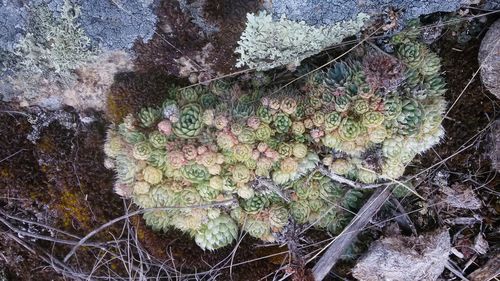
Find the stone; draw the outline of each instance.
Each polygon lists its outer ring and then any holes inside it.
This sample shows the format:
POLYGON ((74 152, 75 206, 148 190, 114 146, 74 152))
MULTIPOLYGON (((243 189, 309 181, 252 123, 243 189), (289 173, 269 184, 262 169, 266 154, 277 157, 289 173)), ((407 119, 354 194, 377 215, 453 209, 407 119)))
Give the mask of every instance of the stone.
POLYGON ((377 0, 365 0, 361 1, 355 0, 273 0, 271 6, 272 13, 277 19, 284 15, 289 19, 297 21, 304 21, 311 25, 328 25, 345 20, 352 20, 360 13, 365 13, 371 16, 382 14, 386 9, 390 8, 402 11, 402 19, 404 20, 417 18, 421 15, 425 15, 437 12, 450 12, 458 10, 463 5, 469 5, 476 2, 475 0, 449 0, 445 1, 439 0, 422 0, 418 1, 410 0, 395 0, 391 1, 377 0))
POLYGON ((395 236, 381 239, 373 243, 368 251, 357 263, 353 270, 353 275, 357 280, 364 281, 378 281, 389 280, 410 281, 414 280, 427 281, 437 280, 445 268, 451 248, 450 237, 447 229, 442 229, 434 232, 416 237, 395 236))
POLYGON ((480 63, 482 67, 481 70, 481 78, 482 82, 488 90, 498 98, 500 98, 500 20, 498 20, 492 24, 482 41, 481 44, 478 57, 480 63))

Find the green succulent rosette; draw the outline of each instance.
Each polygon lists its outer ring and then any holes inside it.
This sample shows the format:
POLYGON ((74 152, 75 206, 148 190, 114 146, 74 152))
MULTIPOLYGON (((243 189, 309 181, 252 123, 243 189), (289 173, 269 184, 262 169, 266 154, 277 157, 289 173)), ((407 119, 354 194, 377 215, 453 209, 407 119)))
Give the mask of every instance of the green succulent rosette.
POLYGON ((314 114, 316 110, 320 109, 322 107, 323 103, 320 97, 313 96, 309 98, 308 103, 304 109, 306 115, 312 115, 314 114))
POLYGON ((116 132, 110 130, 107 135, 106 137, 106 141, 104 145, 104 149, 103 149, 107 157, 109 157, 113 158, 122 153, 121 151, 123 150, 125 144, 124 143, 121 138, 117 135, 116 136, 116 132))
POLYGON ((215 200, 220 193, 220 190, 219 190, 212 188, 208 182, 204 182, 200 184, 197 184, 195 187, 199 194, 202 199, 206 201, 211 201, 215 200))
POLYGON ((162 211, 158 210, 159 211, 152 211, 144 213, 143 217, 144 217, 146 224, 151 227, 155 231, 166 231, 170 228, 171 214, 167 213, 166 211, 162 211))
POLYGON ((309 218, 311 211, 309 205, 304 201, 295 201, 290 204, 290 213, 293 218, 297 223, 301 224, 306 223, 309 219, 309 218))
POLYGON ((359 181, 363 183, 370 184, 375 183, 378 178, 377 174, 374 172, 368 170, 362 169, 358 169, 357 172, 356 177, 359 181))
POLYGON ((327 114, 325 118, 325 130, 327 131, 331 131, 337 128, 340 124, 342 119, 341 115, 337 112, 332 112, 328 114, 327 114))
POLYGON ((131 159, 125 155, 117 155, 115 159, 115 170, 117 175, 118 181, 122 183, 127 184, 133 183, 133 182, 135 178, 135 174, 137 170, 137 166, 135 162, 131 159))
POLYGON ((270 111, 267 107, 263 106, 260 106, 257 110, 256 114, 263 123, 269 124, 273 121, 273 117, 270 111))
POLYGON ((386 139, 383 144, 382 151, 383 155, 388 158, 399 158, 401 154, 402 148, 402 143, 400 139, 386 139))
POLYGON ((425 54, 425 50, 420 43, 406 43, 408 44, 403 44, 398 47, 396 52, 398 57, 401 59, 411 67, 416 67, 422 63, 424 59, 425 54))
POLYGON ((243 128, 239 135, 237 137, 240 142, 246 144, 251 144, 255 143, 256 137, 256 132, 255 132, 248 128, 243 128))
POLYGON ((290 118, 285 114, 279 113, 274 116, 274 120, 273 123, 274 127, 278 133, 282 134, 287 133, 292 125, 292 122, 290 118))
POLYGON ((277 148, 277 152, 283 157, 288 157, 292 155, 293 151, 293 147, 291 144, 285 143, 280 143, 277 148))
POLYGON ((270 137, 271 139, 272 133, 273 133, 271 128, 266 124, 262 123, 264 124, 260 124, 258 128, 255 131, 255 139, 259 141, 267 141, 270 137))
POLYGON ((339 183, 334 182, 329 179, 325 177, 323 177, 319 182, 319 191, 320 197, 327 201, 335 201, 342 197, 343 193, 344 195, 344 190, 339 183))
POLYGON ((355 189, 350 189, 352 190, 347 191, 342 200, 341 203, 342 206, 350 210, 355 210, 359 208, 361 203, 361 200, 364 194, 360 191, 355 189))
POLYGON ((269 222, 272 227, 274 227, 281 228, 288 224, 289 217, 289 213, 287 208, 281 205, 277 205, 272 207, 269 210, 269 222))
POLYGON ((325 147, 332 148, 339 148, 342 142, 342 140, 339 135, 328 133, 322 138, 322 143, 325 147))
POLYGON ((228 177, 224 177, 223 179, 223 183, 222 188, 224 191, 234 191, 237 187, 237 186, 232 179, 228 177))
POLYGON ((176 194, 170 189, 167 186, 163 185, 156 185, 158 186, 151 187, 149 191, 149 195, 150 199, 152 202, 152 206, 140 205, 142 207, 163 207, 174 206, 178 205, 177 198, 176 194))
POLYGON ((364 99, 357 99, 357 100, 353 102, 353 110, 358 114, 363 114, 369 111, 370 110, 370 106, 368 101, 364 99))
POLYGON ((309 209, 310 207, 311 212, 318 213, 325 205, 325 201, 320 199, 312 199, 308 201, 309 209))
POLYGON ((161 115, 161 111, 155 108, 147 107, 141 109, 138 114, 138 119, 142 127, 146 127, 144 128, 150 127, 160 119, 161 115))
POLYGON ((427 53, 422 64, 419 69, 421 74, 425 75, 426 76, 431 76, 439 73, 440 71, 441 65, 440 58, 434 53, 427 53))
POLYGON ((415 100, 411 99, 407 99, 403 101, 401 114, 397 118, 399 128, 400 128, 399 132, 403 135, 410 135, 415 133, 419 128, 421 124, 423 113, 420 104, 415 100))
POLYGON ((147 140, 146 139, 145 135, 141 132, 127 128, 127 124, 123 123, 118 126, 118 131, 119 133, 124 139, 127 143, 134 144, 140 142, 147 140))
POLYGON ((211 93, 207 93, 202 95, 201 95, 199 99, 199 102, 203 109, 211 109, 215 108, 219 101, 217 97, 213 94, 211 93))
POLYGON ((422 85, 425 90, 426 91, 422 91, 418 92, 418 95, 413 95, 415 96, 419 99, 423 99, 429 97, 433 97, 442 96, 446 91, 446 84, 444 79, 440 76, 435 75, 433 76, 425 77, 422 85))
POLYGON ((233 147, 232 155, 231 153, 232 158, 236 160, 237 161, 245 163, 247 161, 251 159, 252 155, 252 148, 250 145, 246 144, 239 144, 233 147))
POLYGON ((235 221, 230 217, 226 215, 221 215, 214 219, 209 220, 207 224, 202 226, 202 227, 195 235, 195 241, 198 246, 204 250, 207 249, 212 251, 229 245, 236 240, 238 232, 238 227, 235 221))
POLYGON ((240 164, 238 164, 233 167, 232 172, 232 178, 234 183, 239 184, 244 184, 249 182, 252 178, 252 174, 250 170, 244 165, 240 164))
POLYGON ((397 118, 400 114, 402 110, 402 103, 400 99, 394 96, 390 96, 385 99, 384 104, 384 115, 387 120, 391 120, 397 118))
POLYGON ((230 124, 230 129, 231 133, 235 135, 235 136, 239 136, 243 130, 244 126, 242 123, 237 122, 230 124))
POLYGON ((351 104, 350 98, 346 95, 340 95, 335 98, 335 108, 337 112, 344 112, 348 110, 351 104))
POLYGON ((183 189, 179 192, 175 194, 176 200, 179 206, 194 206, 198 205, 202 202, 201 197, 197 191, 193 188, 187 188, 183 189))
POLYGON ((209 88, 211 92, 212 93, 217 96, 224 96, 230 92, 231 90, 231 84, 225 81, 221 80, 217 80, 211 83, 210 82, 209 88))
POLYGON ((369 134, 368 137, 371 142, 376 143, 376 144, 381 143, 387 138, 388 134, 386 128, 382 126, 378 126, 380 127, 373 128, 370 130, 368 134, 369 134))
POLYGON ((362 124, 367 127, 376 127, 381 125, 384 121, 384 116, 381 112, 375 111, 370 111, 363 114, 362 119, 362 124))
POLYGON ((339 130, 339 134, 344 140, 351 141, 355 139, 360 134, 361 130, 359 123, 357 122, 353 119, 348 117, 348 118, 343 119, 340 125, 339 130))
POLYGON ((234 117, 239 118, 245 118, 250 117, 253 113, 255 109, 253 104, 249 97, 245 98, 240 98, 240 99, 233 108, 232 112, 234 117))
POLYGON ((201 96, 204 91, 205 91, 203 87, 199 86, 194 86, 196 87, 191 87, 181 90, 178 92, 179 98, 185 104, 197 102, 199 97, 201 96))
POLYGON ((327 71, 325 79, 324 79, 328 86, 329 85, 335 87, 344 85, 349 74, 349 68, 346 63, 342 62, 338 62, 331 68, 327 71))
POLYGON ((153 152, 153 149, 150 143, 146 142, 138 142, 140 143, 136 143, 133 147, 133 151, 132 154, 135 159, 140 160, 148 160, 151 156, 153 152))
POLYGON ((295 114, 297 107, 297 100, 292 97, 285 97, 282 101, 280 106, 280 110, 287 114, 291 115, 295 114))
POLYGON ((263 195, 256 195, 250 199, 244 200, 240 203, 240 205, 245 212, 249 214, 255 214, 261 211, 269 205, 269 200, 263 195))
POLYGON ((182 172, 182 176, 187 180, 193 183, 200 183, 206 181, 210 176, 208 171, 206 167, 202 165, 196 164, 190 164, 182 167, 181 172, 182 172))
POLYGON ((192 138, 198 135, 201 131, 203 126, 202 111, 201 107, 196 104, 188 104, 181 109, 179 118, 178 122, 173 124, 173 131, 176 136, 180 138, 192 138))
POLYGON ((247 231, 250 236, 260 239, 265 239, 266 236, 270 234, 270 228, 269 223, 268 223, 264 221, 254 219, 250 219, 245 223, 244 227, 245 231, 247 231))
POLYGON ((142 172, 143 173, 143 177, 145 181, 152 185, 155 185, 160 183, 163 177, 162 171, 156 168, 151 166, 148 166, 144 168, 142 172))
POLYGON ((345 213, 339 214, 335 212, 331 212, 333 213, 329 215, 331 216, 330 222, 327 227, 327 230, 333 235, 337 235, 341 233, 342 231, 348 224, 351 220, 351 215, 345 213))
POLYGON ((318 113, 318 112, 314 114, 313 114, 311 119, 314 125, 318 127, 319 127, 323 126, 325 119, 324 113, 322 112, 318 113))
POLYGON ((148 163, 155 167, 156 167, 163 170, 164 169, 168 166, 167 165, 168 160, 166 151, 161 149, 154 149, 151 154, 151 155, 148 159, 148 163))
POLYGON ((158 131, 153 131, 153 132, 149 134, 149 141, 151 145, 155 148, 159 149, 160 148, 164 148, 168 141, 168 138, 163 134, 158 131))

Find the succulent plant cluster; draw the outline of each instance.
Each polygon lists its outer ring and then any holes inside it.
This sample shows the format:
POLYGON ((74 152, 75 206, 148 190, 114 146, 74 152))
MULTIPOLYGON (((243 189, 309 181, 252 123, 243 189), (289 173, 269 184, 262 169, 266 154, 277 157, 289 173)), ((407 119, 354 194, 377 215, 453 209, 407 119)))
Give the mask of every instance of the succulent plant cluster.
POLYGON ((290 221, 300 224, 311 224, 335 233, 340 231, 350 219, 350 213, 359 207, 364 194, 333 181, 315 170, 320 164, 333 173, 364 183, 372 183, 382 178, 398 178, 403 174, 405 167, 415 156, 438 142, 443 134, 441 122, 445 104, 443 96, 445 84, 440 74, 440 59, 424 45, 412 40, 403 40, 395 45, 396 51, 394 56, 370 49, 328 69, 311 74, 295 88, 285 88, 279 96, 271 95, 274 89, 270 87, 244 89, 236 83, 217 82, 208 87, 175 88, 169 89, 169 96, 161 106, 144 108, 135 115, 128 115, 122 123, 110 129, 105 146, 107 167, 115 169, 117 176, 116 191, 123 196, 130 197, 141 208, 173 207, 169 209, 147 211, 144 215, 147 224, 158 230, 178 229, 192 235, 200 248, 212 250, 228 245, 236 239, 239 229, 247 231, 249 235, 267 241, 275 241, 290 221), (234 204, 223 206, 212 204, 233 199, 234 204))

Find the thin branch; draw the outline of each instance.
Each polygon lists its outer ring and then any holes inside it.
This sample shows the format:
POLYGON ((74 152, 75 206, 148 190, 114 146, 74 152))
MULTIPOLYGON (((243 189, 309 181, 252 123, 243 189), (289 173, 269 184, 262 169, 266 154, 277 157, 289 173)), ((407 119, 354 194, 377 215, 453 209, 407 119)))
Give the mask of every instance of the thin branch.
POLYGON ((285 194, 284 195, 283 191, 270 180, 265 178, 258 178, 257 181, 257 186, 261 186, 266 188, 274 192, 287 202, 289 202, 291 201, 289 197, 285 194))
POLYGON ((114 219, 106 223, 95 229, 88 234, 79 241, 71 250, 65 257, 63 261, 66 262, 73 256, 77 249, 85 243, 89 239, 99 232, 108 227, 120 221, 136 215, 145 213, 151 211, 169 210, 180 209, 193 209, 206 208, 218 206, 229 206, 235 203, 238 203, 236 199, 223 200, 225 201, 216 202, 208 204, 181 207, 171 206, 173 207, 150 208, 143 209, 132 212, 114 219))
POLYGON ((383 186, 388 184, 387 182, 383 183, 373 184, 362 184, 348 179, 342 176, 336 174, 330 171, 325 167, 322 165, 317 166, 317 171, 321 173, 323 175, 337 182, 345 184, 357 189, 371 189, 383 186))
MULTIPOLYGON (((380 188, 376 190, 367 202, 361 209, 355 217, 343 231, 334 239, 329 243, 328 248, 325 253, 316 264, 313 268, 313 274, 315 281, 322 281, 347 248, 353 241, 359 232, 361 232, 380 208, 384 204, 391 194, 389 185, 384 188, 380 188), (349 232, 349 236, 345 234, 349 232)), ((311 261, 317 257, 326 247, 325 248, 308 260, 311 261)))

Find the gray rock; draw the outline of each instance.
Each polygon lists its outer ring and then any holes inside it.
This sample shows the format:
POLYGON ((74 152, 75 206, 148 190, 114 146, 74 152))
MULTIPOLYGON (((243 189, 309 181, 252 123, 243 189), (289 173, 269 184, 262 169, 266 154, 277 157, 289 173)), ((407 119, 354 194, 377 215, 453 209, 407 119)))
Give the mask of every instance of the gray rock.
POLYGON ((148 41, 153 36, 157 19, 153 11, 155 5, 152 1, 142 0, 80 0, 81 14, 79 21, 89 37, 99 44, 102 48, 110 50, 126 50, 131 49, 137 38, 144 42, 148 41))
POLYGON ((363 281, 383 281, 387 280, 410 281, 416 280, 425 281, 432 281, 437 279, 443 271, 447 262, 451 246, 448 230, 440 230, 433 233, 413 238, 411 237, 397 236, 385 238, 375 242, 369 249, 367 254, 360 259, 353 270, 353 276, 357 279, 363 281))
POLYGON ((0 0, 0 52, 12 52, 14 49, 16 43, 23 37, 25 32, 28 18, 28 14, 25 8, 20 1, 4 0, 0 0))
POLYGON ((481 44, 478 57, 479 61, 482 66, 481 73, 481 80, 488 90, 498 98, 500 98, 500 20, 497 20, 489 29, 482 41, 481 44))
POLYGON ((486 0, 482 6, 481 8, 483 9, 496 10, 500 8, 500 0, 486 0))
MULTIPOLYGON (((154 33, 157 18, 154 12, 157 2, 152 0, 74 0, 70 2, 80 7, 80 14, 78 21, 81 27, 92 40, 94 45, 98 46, 103 49, 112 50, 130 50, 137 39, 144 41, 150 40, 154 33)), ((12 52, 16 44, 24 35, 26 31, 26 27, 30 22, 29 11, 43 5, 53 12, 55 17, 59 17, 65 0, 30 0, 26 1, 16 0, 0 0, 0 51, 12 52)))
POLYGON ((383 13, 386 8, 392 7, 393 9, 402 11, 402 19, 412 19, 422 15, 438 12, 448 12, 455 11, 463 4, 471 4, 474 0, 409 0, 366 0, 362 1, 356 0, 273 0, 271 9, 274 16, 278 18, 283 15, 292 20, 303 21, 311 25, 329 25, 342 20, 351 20, 355 18, 357 14, 363 12, 372 15, 377 15, 383 13))

